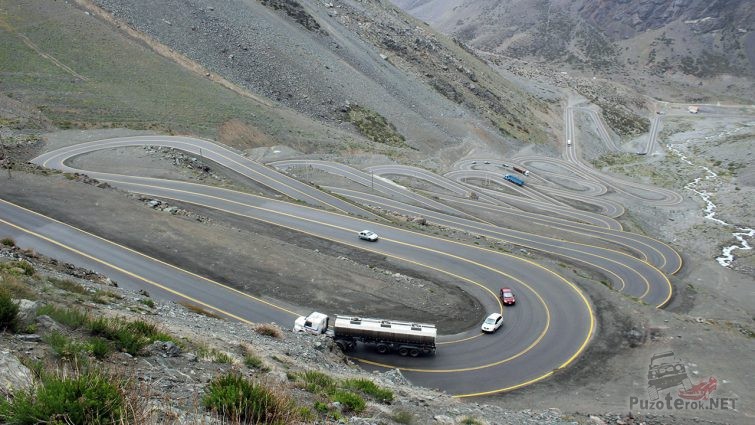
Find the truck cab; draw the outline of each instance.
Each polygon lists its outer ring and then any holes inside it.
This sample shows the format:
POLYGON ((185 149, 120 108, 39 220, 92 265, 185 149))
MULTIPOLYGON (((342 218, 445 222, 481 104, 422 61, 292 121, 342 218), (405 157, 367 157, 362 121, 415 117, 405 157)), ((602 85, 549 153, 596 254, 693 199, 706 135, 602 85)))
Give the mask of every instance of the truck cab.
POLYGON ((304 332, 314 334, 324 334, 328 329, 329 321, 329 317, 322 313, 314 312, 307 316, 301 316, 296 319, 293 329, 294 332, 304 332))

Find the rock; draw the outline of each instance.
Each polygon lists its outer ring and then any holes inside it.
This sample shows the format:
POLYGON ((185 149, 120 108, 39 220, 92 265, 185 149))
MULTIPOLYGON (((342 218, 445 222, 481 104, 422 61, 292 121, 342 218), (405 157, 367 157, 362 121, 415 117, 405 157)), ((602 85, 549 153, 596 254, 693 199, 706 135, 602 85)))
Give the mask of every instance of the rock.
POLYGON ((48 331, 58 331, 58 332, 62 331, 62 327, 54 320, 50 317, 46 315, 36 317, 36 322, 39 328, 48 331))
POLYGON ((422 225, 424 225, 423 226, 427 224, 427 222, 426 218, 422 217, 414 217, 412 220, 412 222, 422 225))
POLYGON ((26 342, 41 342, 42 340, 41 336, 37 334, 19 334, 15 336, 17 340, 23 341, 26 342))
POLYGON ((452 418, 448 416, 444 415, 435 415, 433 418, 436 423, 443 424, 451 425, 455 424, 455 420, 452 418))
POLYGON ((20 329, 22 329, 34 323, 36 316, 36 311, 39 306, 39 303, 29 300, 21 299, 16 301, 19 308, 17 316, 17 323, 20 329))
POLYGON ((23 390, 28 390, 32 388, 33 384, 33 376, 31 371, 25 366, 12 354, 8 351, 4 350, 0 352, 0 391, 3 395, 7 396, 16 391, 23 390))
POLYGON ((590 423, 592 423, 598 425, 605 425, 606 423, 604 420, 599 417, 592 415, 589 416, 590 423))
POLYGON ((188 353, 184 353, 183 356, 187 361, 192 362, 196 362, 198 359, 197 355, 194 353, 186 352, 188 353))
POLYGON ((288 378, 285 372, 279 371, 272 371, 267 374, 268 377, 274 382, 279 384, 283 384, 287 382, 288 378))
POLYGON ((147 347, 146 351, 153 355, 160 355, 163 357, 178 357, 181 353, 180 348, 171 341, 155 341, 147 347))
POLYGON ((147 201, 147 205, 152 208, 154 208, 161 204, 161 201, 156 200, 152 200, 148 202, 147 201))

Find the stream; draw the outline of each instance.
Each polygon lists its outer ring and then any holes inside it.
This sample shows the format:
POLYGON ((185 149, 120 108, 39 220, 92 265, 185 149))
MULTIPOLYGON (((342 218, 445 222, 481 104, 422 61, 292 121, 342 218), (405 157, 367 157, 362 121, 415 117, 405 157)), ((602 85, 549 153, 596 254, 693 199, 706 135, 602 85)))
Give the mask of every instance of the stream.
MULTIPOLYGON (((716 217, 717 205, 711 200, 713 194, 704 189, 699 188, 701 181, 717 181, 718 175, 709 168, 705 166, 697 166, 691 161, 677 148, 670 144, 667 144, 667 148, 674 153, 684 162, 694 167, 696 166, 702 168, 705 174, 696 178, 684 187, 696 194, 706 203, 704 218, 712 221, 726 227, 731 227, 736 230, 732 233, 737 242, 734 244, 723 248, 721 255, 715 258, 718 263, 724 267, 730 267, 734 259, 733 251, 738 250, 751 250, 752 246, 748 242, 748 238, 753 238, 755 235, 755 229, 746 227, 740 227, 726 222, 716 217)), ((702 139, 706 141, 732 135, 744 129, 743 127, 738 129, 726 131, 716 135, 708 136, 702 139)), ((689 143, 693 139, 689 139, 684 142, 689 143)))

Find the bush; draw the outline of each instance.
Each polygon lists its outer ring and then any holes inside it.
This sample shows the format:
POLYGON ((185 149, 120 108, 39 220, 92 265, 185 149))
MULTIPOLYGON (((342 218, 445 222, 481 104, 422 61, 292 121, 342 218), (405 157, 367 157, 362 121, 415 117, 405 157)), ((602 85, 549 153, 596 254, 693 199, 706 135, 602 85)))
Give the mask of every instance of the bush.
POLYGON ((279 328, 271 324, 260 324, 255 327, 255 330, 258 334, 275 338, 281 338, 282 336, 279 328))
POLYGON ((372 381, 368 379, 348 379, 343 382, 343 387, 348 389, 357 390, 382 402, 389 402, 393 400, 393 393, 391 390, 382 388, 378 386, 372 381))
POLYGON ((35 270, 32 264, 26 261, 12 261, 4 263, 0 263, 0 268, 11 271, 11 274, 17 274, 19 273, 11 270, 18 269, 22 270, 22 275, 31 276, 35 274, 35 270))
POLYGON ((19 308, 18 304, 13 301, 10 291, 5 288, 0 288, 0 332, 8 331, 15 332, 17 327, 17 319, 19 308))
POLYGON ((1 239, 0 240, 0 245, 2 245, 6 247, 15 247, 16 245, 14 239, 13 239, 9 237, 5 237, 1 239))
POLYGON ((74 361, 84 360, 81 356, 86 347, 74 341, 60 332, 54 331, 44 337, 44 341, 49 344, 55 355, 60 358, 66 360, 74 361))
POLYGON ((321 393, 328 394, 334 391, 336 387, 334 379, 328 375, 318 371, 306 371, 298 375, 304 383, 304 388, 308 391, 314 393, 321 393))
POLYGON ((47 315, 59 323, 63 324, 73 329, 81 328, 86 326, 89 323, 90 319, 89 315, 85 312, 75 309, 62 307, 58 307, 53 305, 46 305, 37 309, 37 316, 47 315))
POLYGON ((89 424, 98 425, 134 422, 133 413, 124 395, 123 388, 127 386, 126 382, 106 375, 98 371, 88 371, 77 376, 53 375, 43 374, 40 386, 35 390, 14 392, 10 402, 0 402, 0 422, 14 424, 36 424, 40 423, 61 424, 89 424))
POLYGON ((210 383, 202 400, 203 407, 233 422, 246 423, 284 424, 292 422, 296 419, 297 411, 293 403, 283 395, 259 383, 247 380, 238 374, 232 372, 215 379, 210 383))
POLYGON ((265 368, 264 363, 262 359, 252 354, 248 353, 244 355, 244 364, 250 368, 263 370, 267 368, 265 368))
POLYGON ((341 403, 346 409, 354 412, 355 413, 359 413, 365 409, 366 403, 364 399, 359 395, 349 391, 340 390, 336 390, 331 397, 332 401, 341 403))
POLYGON ((111 343, 106 340, 102 338, 90 338, 88 346, 89 351, 97 360, 102 360, 109 356, 109 355, 113 350, 111 343))

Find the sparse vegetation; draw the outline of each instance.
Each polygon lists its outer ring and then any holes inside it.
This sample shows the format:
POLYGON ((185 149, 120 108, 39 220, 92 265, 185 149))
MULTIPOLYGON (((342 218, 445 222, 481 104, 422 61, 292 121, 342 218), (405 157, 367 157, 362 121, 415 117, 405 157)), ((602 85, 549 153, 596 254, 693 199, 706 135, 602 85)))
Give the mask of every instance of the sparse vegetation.
POLYGON ((15 247, 15 240, 9 237, 5 237, 1 239, 0 240, 0 245, 7 247, 15 247))
POLYGON ((346 113, 347 119, 366 137, 374 142, 396 147, 406 147, 404 136, 398 133, 394 125, 390 123, 381 115, 376 112, 364 107, 357 105, 351 105, 346 113))
POLYGON ((57 288, 70 292, 80 294, 86 294, 88 293, 87 289, 83 286, 71 280, 67 279, 61 279, 53 277, 48 277, 47 281, 57 288))
POLYGON ((17 303, 13 301, 10 291, 5 288, 0 288, 0 332, 10 331, 15 332, 17 325, 17 316, 19 311, 19 307, 17 303))
POLYGON ((343 382, 343 387, 361 392, 366 395, 370 396, 379 401, 384 402, 389 402, 393 400, 393 391, 379 387, 371 380, 361 378, 363 379, 348 379, 343 382))
POLYGON ((351 411, 355 413, 359 413, 363 411, 366 405, 365 401, 362 397, 355 393, 349 391, 341 390, 336 390, 332 395, 331 393, 331 398, 334 402, 338 402, 342 404, 346 410, 351 411))
POLYGON ((275 338, 281 338, 282 336, 280 329, 274 325, 266 323, 256 325, 254 329, 258 334, 275 338))
POLYGON ((218 319, 221 317, 216 314, 202 307, 192 303, 185 301, 180 301, 179 304, 183 306, 188 310, 194 313, 203 315, 209 317, 218 319))
POLYGON ((284 395, 282 391, 278 391, 261 383, 248 380, 237 373, 231 372, 216 378, 210 383, 202 400, 202 405, 208 410, 234 423, 267 424, 288 424, 298 417, 298 410, 293 402, 284 395))
POLYGON ((138 423, 136 419, 140 408, 132 402, 126 394, 131 383, 121 378, 112 376, 92 368, 81 373, 61 372, 50 374, 43 371, 40 376, 40 385, 29 391, 15 391, 9 401, 0 397, 0 422, 11 424, 35 424, 39 423, 62 424, 88 424, 97 425, 138 423))

